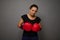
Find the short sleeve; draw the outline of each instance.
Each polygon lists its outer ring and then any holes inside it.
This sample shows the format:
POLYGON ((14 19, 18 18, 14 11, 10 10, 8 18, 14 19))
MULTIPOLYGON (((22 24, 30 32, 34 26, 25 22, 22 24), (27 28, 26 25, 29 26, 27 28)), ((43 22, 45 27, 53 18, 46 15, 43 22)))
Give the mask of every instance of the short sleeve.
POLYGON ((41 22, 41 18, 38 17, 37 20, 38 24, 39 23, 41 22))
POLYGON ((26 15, 27 14, 22 15, 21 17, 24 21, 25 22, 27 18, 26 15))
POLYGON ((23 15, 21 17, 24 21, 24 15, 23 15))

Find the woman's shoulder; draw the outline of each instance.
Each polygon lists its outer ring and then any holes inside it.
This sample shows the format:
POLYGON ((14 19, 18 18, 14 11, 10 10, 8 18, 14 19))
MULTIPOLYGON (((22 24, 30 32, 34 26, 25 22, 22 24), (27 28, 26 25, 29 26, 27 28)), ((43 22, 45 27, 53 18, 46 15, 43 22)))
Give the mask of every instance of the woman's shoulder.
POLYGON ((20 18, 26 18, 26 14, 24 14, 20 16, 22 17, 20 18))
POLYGON ((37 19, 36 19, 39 23, 41 20, 41 18, 37 16, 37 19))
POLYGON ((21 18, 24 20, 26 20, 27 16, 26 18, 26 14, 22 14, 24 15, 21 15, 21 18))
POLYGON ((37 19, 40 19, 41 21, 41 18, 37 16, 36 15, 37 19))
POLYGON ((23 14, 22 17, 25 17, 26 15, 27 14, 23 14))

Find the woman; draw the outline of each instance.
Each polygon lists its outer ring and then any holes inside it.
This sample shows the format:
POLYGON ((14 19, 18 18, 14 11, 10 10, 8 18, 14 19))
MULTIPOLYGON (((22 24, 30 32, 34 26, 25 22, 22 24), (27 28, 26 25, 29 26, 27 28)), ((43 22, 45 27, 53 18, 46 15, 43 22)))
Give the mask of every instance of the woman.
MULTIPOLYGON (((37 16, 35 15, 38 10, 38 6, 34 4, 32 6, 31 4, 28 14, 26 14, 22 15, 20 21, 18 23, 18 27, 21 28, 22 28, 22 24, 27 21, 31 23, 32 24, 36 23, 36 22, 40 24, 41 19, 37 16)), ((33 31, 28 32, 24 30, 22 38, 22 40, 38 40, 38 37, 37 32, 33 32, 33 31)))

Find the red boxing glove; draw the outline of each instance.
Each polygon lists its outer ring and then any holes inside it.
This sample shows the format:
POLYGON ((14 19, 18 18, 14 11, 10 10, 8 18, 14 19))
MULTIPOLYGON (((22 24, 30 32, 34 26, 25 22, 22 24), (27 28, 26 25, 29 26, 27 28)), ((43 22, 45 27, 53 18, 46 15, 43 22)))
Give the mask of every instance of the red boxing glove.
POLYGON ((32 29, 32 31, 37 32, 41 30, 41 25, 37 23, 34 23, 32 29))
POLYGON ((26 21, 23 25, 23 30, 27 31, 31 31, 32 25, 31 23, 27 22, 26 21))

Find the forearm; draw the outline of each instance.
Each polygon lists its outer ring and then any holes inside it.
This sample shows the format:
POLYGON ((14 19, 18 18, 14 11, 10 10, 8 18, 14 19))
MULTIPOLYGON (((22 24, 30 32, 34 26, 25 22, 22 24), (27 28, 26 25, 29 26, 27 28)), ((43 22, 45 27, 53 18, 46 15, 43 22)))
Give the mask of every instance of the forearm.
POLYGON ((20 27, 22 30, 22 25, 19 24, 17 25, 19 29, 20 27))

